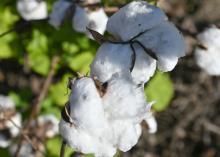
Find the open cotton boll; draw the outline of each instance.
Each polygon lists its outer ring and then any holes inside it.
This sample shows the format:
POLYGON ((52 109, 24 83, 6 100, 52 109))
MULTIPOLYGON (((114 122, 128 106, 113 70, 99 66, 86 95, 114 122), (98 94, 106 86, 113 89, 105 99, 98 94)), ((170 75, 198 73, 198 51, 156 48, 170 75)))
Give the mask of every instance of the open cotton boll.
POLYGON ((205 31, 198 35, 198 39, 201 43, 203 45, 208 49, 204 49, 197 47, 195 51, 195 56, 196 62, 198 65, 200 67, 208 73, 208 74, 213 75, 220 75, 220 29, 219 29, 215 27, 210 27, 212 28, 207 28, 205 31))
POLYGON ((58 134, 58 124, 59 122, 57 118, 53 115, 42 115, 44 116, 39 116, 38 119, 38 123, 39 125, 43 125, 47 126, 46 131, 45 133, 47 138, 51 138, 57 134, 58 134))
POLYGON ((15 105, 13 101, 12 101, 10 97, 0 95, 0 120, 4 119, 1 121, 0 128, 0 147, 4 147, 2 148, 8 147, 11 143, 12 139, 16 137, 19 133, 20 131, 18 127, 17 129, 17 125, 19 128, 21 125, 21 115, 15 111, 15 105), (14 122, 16 125, 16 126, 12 123, 14 122))
POLYGON ((75 7, 75 11, 72 21, 72 25, 74 30, 78 32, 83 32, 83 33, 87 31, 86 27, 89 25, 89 18, 87 14, 85 9, 77 5, 75 7))
POLYGON ((130 3, 123 7, 117 12, 110 17, 107 24, 107 31, 115 37, 124 41, 130 40, 131 38, 144 31, 153 28, 153 27, 158 25, 165 20, 167 20, 167 18, 163 11, 159 8, 155 6, 151 5, 144 1, 134 1, 130 3))
MULTIPOLYGON (((90 153, 94 153, 96 157, 113 157, 113 156, 116 152, 116 148, 112 146, 112 144, 104 140, 101 140, 95 136, 90 135, 86 130, 78 129, 80 128, 71 127, 70 124, 62 120, 61 121, 59 125, 59 130, 61 134, 64 139, 68 144, 68 145, 76 150, 86 154, 90 153)), ((94 115, 96 114, 95 112, 94 115)))
POLYGON ((126 72, 120 73, 115 73, 112 77, 108 82, 108 85, 107 90, 104 96, 103 97, 104 107, 106 114, 108 117, 108 119, 116 119, 114 118, 130 120, 136 123, 140 122, 148 113, 150 109, 150 107, 146 102, 145 96, 144 94, 143 87, 139 87, 134 83, 133 82, 130 73, 125 71, 126 72))
MULTIPOLYGON (((22 145, 19 152, 19 156, 22 157, 36 157, 36 155, 34 151, 32 146, 30 145, 32 144, 26 143, 22 143, 22 145)), ((9 147, 9 151, 11 155, 11 156, 15 156, 18 145, 16 144, 14 144, 9 147)), ((39 157, 41 157, 40 155, 39 157)))
MULTIPOLYGON (((127 71, 131 68, 132 60, 132 55, 133 53, 131 48, 129 44, 123 44, 103 43, 97 52, 96 56, 91 65, 91 76, 96 76, 101 82, 105 82, 111 78, 114 73, 122 71, 127 71)), ((156 68, 156 61, 150 57, 149 56, 141 47, 135 44, 134 47, 135 47, 136 57, 135 64, 131 74, 134 82, 137 84, 141 84, 146 83, 149 79, 154 73, 156 68)))
POLYGON ((105 31, 108 18, 103 9, 102 8, 94 11, 87 11, 83 8, 79 6, 76 6, 76 10, 72 20, 73 29, 79 32, 86 33, 88 36, 92 38, 91 33, 86 29, 88 28, 96 31, 100 33, 101 34, 103 34, 105 31))
POLYGON ((45 1, 31 0, 18 0, 17 3, 17 9, 22 18, 26 20, 38 20, 47 18, 48 14, 47 13, 47 5, 45 1))
POLYGON ((55 2, 54 1, 52 12, 49 16, 49 23, 53 26, 58 29, 62 23, 67 13, 67 12, 72 5, 74 5, 69 1, 63 0, 59 0, 55 2))
POLYGON ((109 127, 108 126, 108 125, 105 115, 103 106, 102 101, 94 83, 93 79, 86 77, 74 81, 72 85, 72 90, 71 94, 69 98, 70 104, 70 115, 74 121, 74 124, 78 127, 89 132, 90 133, 98 136, 102 135, 103 130, 109 127))
POLYGON ((183 36, 180 33, 177 29, 172 23, 165 21, 160 24, 161 25, 156 26, 149 31, 146 32, 134 40, 137 40, 141 42, 145 47, 152 50, 158 58, 158 69, 165 72, 167 71, 171 71, 175 66, 177 64, 178 58, 184 56, 185 54, 186 47, 183 36))
POLYGON ((6 96, 0 95, 0 109, 5 109, 3 110, 10 109, 14 109, 15 107, 15 105, 13 101, 10 97, 6 96))

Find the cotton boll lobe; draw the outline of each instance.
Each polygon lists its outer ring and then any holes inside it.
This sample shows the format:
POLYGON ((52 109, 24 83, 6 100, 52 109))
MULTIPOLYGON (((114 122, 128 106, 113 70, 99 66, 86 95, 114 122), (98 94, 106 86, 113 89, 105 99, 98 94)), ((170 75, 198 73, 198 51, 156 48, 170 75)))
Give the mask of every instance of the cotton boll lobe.
POLYGON ((101 8, 97 10, 93 11, 88 11, 83 8, 79 7, 81 6, 76 6, 76 10, 72 20, 73 29, 79 32, 86 33, 91 39, 92 37, 90 33, 87 29, 88 28, 96 31, 100 33, 101 34, 103 34, 106 28, 106 25, 108 18, 103 9, 101 8))
POLYGON ((148 2, 142 1, 133 1, 120 9, 120 10, 110 17, 108 22, 107 25, 107 31, 115 37, 122 40, 123 41, 127 41, 129 40, 140 33, 146 30, 149 30, 155 26, 160 25, 160 23, 166 20, 167 20, 167 18, 163 11, 156 7, 147 3, 148 2))
POLYGON ((55 2, 54 1, 52 13, 50 15, 49 19, 49 23, 53 26, 58 29, 62 23, 67 13, 67 12, 73 4, 72 3, 65 0, 59 0, 55 2))
POLYGON ((167 71, 171 71, 176 65, 179 57, 181 57, 185 55, 186 46, 184 40, 182 36, 179 32, 174 25, 166 21, 165 21, 160 24, 161 25, 156 26, 149 31, 146 32, 134 40, 137 40, 143 44, 146 47, 150 49, 154 52, 158 59, 158 69, 165 72, 167 71))
POLYGON ((156 70, 156 60, 150 57, 140 45, 135 45, 136 58, 134 67, 131 73, 133 80, 136 84, 145 84, 154 74, 156 70))
POLYGON ((103 34, 104 33, 106 29, 106 25, 108 20, 108 18, 104 10, 105 9, 100 8, 100 9, 93 11, 92 11, 88 13, 89 23, 87 27, 100 33, 101 34, 103 34))
POLYGON ((213 75, 220 75, 220 35, 220 29, 219 29, 215 27, 210 27, 212 28, 207 28, 204 32, 200 33, 197 37, 201 44, 203 44, 206 48, 207 49, 197 47, 195 51, 195 56, 196 62, 198 65, 200 67, 208 73, 208 74, 213 75))
MULTIPOLYGON (((112 76, 113 74, 117 72, 126 71, 130 70, 131 66, 133 52, 130 46, 130 44, 122 44, 104 43, 100 47, 92 64, 91 65, 91 74, 92 76, 96 76, 101 82, 105 82, 109 80, 112 76)), ((133 81, 137 84, 141 84, 146 83, 149 79, 154 73, 156 68, 156 61, 149 56, 139 45, 134 44, 135 51, 136 57, 135 64, 131 73, 133 81)))
POLYGON ((137 123, 141 121, 148 113, 150 108, 146 101, 142 87, 137 87, 137 85, 133 83, 130 73, 128 72, 119 73, 115 73, 112 77, 108 82, 108 88, 106 93, 103 97, 104 107, 106 114, 108 117, 108 119, 123 119, 130 120, 135 123, 137 123))
POLYGON ((83 33, 87 31, 86 27, 87 27, 89 23, 89 19, 85 9, 77 5, 76 6, 75 11, 72 21, 72 25, 74 30, 78 32, 83 32, 83 33))
POLYGON ((111 78, 114 73, 129 69, 131 65, 131 61, 132 51, 129 45, 115 44, 109 43, 106 43, 102 44, 100 48, 99 48, 95 58, 92 64, 91 65, 91 76, 96 76, 101 82, 105 82, 111 78))
POLYGON ((141 128, 139 124, 134 124, 131 122, 127 120, 111 120, 110 123, 112 127, 112 131, 114 135, 114 140, 116 141, 112 142, 122 151, 125 152, 129 150, 135 145, 136 145, 141 134, 141 128))
POLYGON ((24 19, 28 21, 29 20, 38 20, 47 18, 48 14, 47 13, 47 5, 45 1, 41 1, 39 2, 36 0, 18 0, 17 3, 17 9, 19 13, 22 17, 24 19))
POLYGON ((70 127, 69 123, 64 122, 66 121, 61 120, 61 121, 59 124, 59 129, 60 133, 69 146, 81 152, 86 154, 90 153, 94 153, 97 157, 101 156, 112 157, 116 152, 116 148, 114 147, 108 142, 104 140, 101 140, 95 136, 90 135, 86 130, 83 130, 79 128, 71 127, 70 127))
POLYGON ((84 130, 86 130, 90 133, 94 135, 99 136, 104 132, 102 131, 108 127, 107 122, 105 118, 105 115, 103 107, 102 101, 94 83, 93 79, 86 77, 74 81, 74 84, 72 84, 72 92, 70 96, 70 115, 73 120, 74 120, 74 124, 78 127, 84 130))

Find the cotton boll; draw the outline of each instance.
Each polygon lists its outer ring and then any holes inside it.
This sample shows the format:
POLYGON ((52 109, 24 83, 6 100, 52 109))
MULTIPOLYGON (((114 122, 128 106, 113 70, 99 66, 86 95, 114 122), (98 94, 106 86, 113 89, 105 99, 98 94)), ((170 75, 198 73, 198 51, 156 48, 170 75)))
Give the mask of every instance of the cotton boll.
POLYGON ((52 13, 50 15, 49 19, 49 23, 53 26, 58 29, 62 23, 67 13, 67 12, 69 9, 73 4, 71 2, 64 0, 59 0, 55 2, 54 1, 52 13))
POLYGON ((16 128, 21 126, 21 115, 15 111, 15 105, 14 103, 9 97, 0 95, 0 118, 1 122, 0 127, 0 147, 4 147, 2 148, 8 147, 11 143, 12 139, 16 137, 19 133, 20 132, 19 128, 16 128), (16 127, 15 125, 16 123, 16 127))
POLYGON ((61 134, 64 139, 70 146, 71 147, 81 152, 86 154, 90 153, 94 153, 97 157, 101 156, 112 157, 116 152, 116 148, 113 147, 112 144, 111 144, 104 140, 101 140, 95 136, 90 135, 86 130, 83 130, 78 128, 72 127, 67 123, 64 121, 62 119, 59 125, 59 129, 61 134))
POLYGON ((107 122, 105 118, 105 115, 103 107, 102 101, 94 83, 93 79, 86 77, 85 77, 75 81, 72 85, 72 92, 69 99, 70 103, 70 115, 74 121, 74 124, 78 127, 84 130, 86 130, 92 134, 99 136, 102 134, 103 130, 107 128, 108 127, 107 122))
POLYGON ((220 35, 220 29, 219 29, 215 27, 213 27, 206 29, 206 30, 197 36, 198 40, 208 49, 204 49, 197 47, 195 51, 195 56, 196 62, 198 65, 200 67, 208 73, 208 74, 213 75, 220 75, 220 35))
POLYGON ((131 66, 131 61, 132 51, 129 45, 115 44, 109 43, 106 43, 102 44, 100 48, 99 48, 95 58, 92 64, 91 65, 91 76, 96 76, 101 82, 105 82, 111 78, 114 73, 119 72, 123 70, 128 70, 131 66))
MULTIPOLYGON (((111 78, 114 73, 122 71, 129 71, 132 65, 132 55, 133 53, 130 44, 122 44, 104 43, 100 47, 92 64, 91 65, 91 76, 96 76, 101 82, 105 82, 111 78)), ((135 64, 131 74, 134 82, 137 84, 141 84, 146 83, 149 79, 154 73, 156 68, 156 61, 150 57, 149 56, 139 45, 134 44, 136 56, 135 64)))
POLYGON ((89 18, 87 14, 85 9, 77 5, 76 6, 75 11, 72 21, 72 25, 74 30, 78 32, 83 32, 83 33, 87 31, 86 27, 89 25, 89 18))
POLYGON ((136 125, 131 122, 127 120, 112 120, 114 121, 110 121, 112 127, 112 131, 114 135, 114 139, 115 141, 113 142, 121 151, 125 152, 129 150, 135 145, 136 145, 141 134, 141 128, 139 124, 136 124, 136 125))
POLYGON ((47 138, 51 138, 57 134, 58 134, 58 124, 59 122, 57 118, 53 115, 45 115, 38 117, 38 124, 41 125, 47 126, 46 130, 46 134, 45 132, 47 138))
POLYGON ((133 1, 120 9, 120 10, 110 17, 108 22, 107 25, 107 31, 115 37, 124 41, 130 40, 131 38, 144 31, 149 29, 149 30, 155 26, 160 25, 160 23, 166 20, 167 20, 167 18, 163 11, 159 8, 149 4, 147 2, 143 1, 133 1))
POLYGON ((79 32, 86 33, 89 37, 93 38, 92 37, 90 33, 87 29, 88 28, 96 31, 100 33, 101 34, 103 34, 106 28, 106 25, 108 18, 103 9, 102 8, 94 11, 86 11, 85 9, 78 6, 76 6, 76 10, 72 20, 73 28, 75 30, 79 32))
POLYGON ((6 96, 0 95, 0 109, 4 109, 4 110, 8 109, 12 109, 16 106, 15 105, 11 98, 10 98, 6 96))
MULTIPOLYGON (((26 143, 22 143, 22 145, 20 149, 19 156, 20 157, 35 157, 36 154, 35 154, 33 149, 31 145, 32 144, 26 143)), ((15 156, 16 151, 18 146, 17 144, 14 144, 10 146, 9 151, 11 155, 11 156, 15 156)))
POLYGON ((88 13, 89 23, 87 27, 100 33, 101 34, 103 34, 105 32, 106 26, 108 19, 108 18, 104 10, 105 9, 100 8, 100 9, 93 11, 92 11, 88 13))
POLYGON ((166 21, 164 21, 164 22, 157 26, 156 26, 149 31, 140 36, 135 40, 137 40, 142 43, 145 47, 152 50, 158 58, 158 66, 159 70, 166 72, 166 71, 170 71, 174 68, 177 63, 179 57, 181 57, 185 55, 186 46, 183 37, 173 24, 170 23, 166 21))
POLYGON ((139 122, 148 114, 150 107, 146 102, 145 96, 144 94, 143 87, 139 87, 135 84, 133 82, 131 76, 129 72, 123 72, 119 73, 115 73, 112 77, 108 82, 108 87, 106 92, 104 96, 103 95, 104 108, 107 115, 109 119, 113 119, 117 118, 122 120, 123 119, 130 120, 133 122, 137 123, 139 122))
POLYGON ((36 0, 18 0, 17 3, 17 9, 19 13, 22 17, 23 19, 28 20, 38 20, 47 18, 48 14, 47 13, 47 5, 45 1, 41 1, 39 2, 36 0))

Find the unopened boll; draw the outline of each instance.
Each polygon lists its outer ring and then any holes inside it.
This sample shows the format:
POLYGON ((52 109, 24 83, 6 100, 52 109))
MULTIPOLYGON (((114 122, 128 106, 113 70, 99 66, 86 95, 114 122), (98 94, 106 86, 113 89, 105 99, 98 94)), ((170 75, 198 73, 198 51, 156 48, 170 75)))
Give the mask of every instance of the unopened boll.
POLYGON ((17 9, 22 18, 28 21, 29 20, 35 20, 46 19, 48 15, 47 10, 47 6, 46 2, 42 0, 43 1, 33 0, 18 0, 17 3, 17 9))
POLYGON ((66 16, 68 11, 71 7, 73 5, 72 2, 65 0, 59 0, 55 2, 54 1, 52 12, 49 17, 49 23, 53 26, 58 29, 60 27, 66 16))
POLYGON ((93 79, 85 77, 75 81, 72 85, 72 92, 70 96, 70 116, 73 121, 73 126, 63 120, 62 119, 59 126, 60 128, 60 132, 63 137, 68 144, 73 148, 81 152, 86 153, 93 153, 97 156, 113 156, 116 150, 106 139, 110 138, 108 132, 109 128, 107 120, 105 117, 104 109, 103 106, 102 101, 94 83, 93 79))
POLYGON ((109 19, 107 26, 107 31, 111 34, 118 39, 122 41, 128 41, 135 37, 133 40, 137 40, 141 43, 147 48, 151 50, 158 58, 158 68, 162 71, 170 71, 174 68, 177 63, 179 57, 185 56, 185 44, 184 40, 182 36, 173 24, 169 23, 165 14, 157 7, 151 5, 144 1, 135 1, 130 3, 122 8, 112 16, 109 19), (144 33, 137 38, 136 36, 140 34, 140 33, 144 33))
POLYGON ((195 51, 195 56, 197 64, 210 75, 220 75, 220 29, 215 27, 209 27, 211 28, 207 28, 204 32, 200 33, 197 37, 199 41, 203 46, 204 48, 197 47, 195 51))
POLYGON ((132 67, 132 55, 136 54, 136 57, 134 66, 131 73, 133 81, 137 84, 145 84, 154 73, 156 69, 156 61, 149 56, 139 45, 135 44, 134 43, 135 51, 136 52, 133 52, 130 46, 132 45, 128 44, 116 44, 105 42, 107 43, 102 44, 98 51, 94 60, 92 64, 91 65, 91 74, 92 76, 96 76, 101 82, 105 82, 111 78, 113 74, 118 72, 127 71, 132 67))

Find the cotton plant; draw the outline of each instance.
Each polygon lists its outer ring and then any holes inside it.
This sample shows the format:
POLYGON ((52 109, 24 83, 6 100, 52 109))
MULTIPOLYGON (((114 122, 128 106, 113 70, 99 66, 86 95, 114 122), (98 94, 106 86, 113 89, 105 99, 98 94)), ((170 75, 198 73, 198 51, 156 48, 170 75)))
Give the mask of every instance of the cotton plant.
POLYGON ((101 34, 103 34, 106 28, 106 25, 108 18, 103 8, 98 8, 94 10, 92 10, 87 6, 83 6, 84 3, 92 4, 96 3, 100 3, 100 0, 90 0, 79 2, 75 1, 59 0, 53 4, 53 10, 51 14, 50 15, 49 23, 58 29, 60 27, 67 16, 72 13, 72 26, 74 30, 78 32, 85 33, 90 37, 92 37, 91 36, 87 29, 88 28, 95 30, 101 34))
POLYGON ((196 47, 195 52, 195 57, 197 65, 210 75, 214 75, 219 76, 220 74, 220 29, 214 26, 206 29, 197 36, 197 38, 199 42, 200 45, 196 47))
POLYGON ((46 1, 42 0, 17 0, 17 10, 20 15, 23 19, 27 21, 32 20, 37 20, 46 19, 48 16, 47 9, 47 5, 46 1))
POLYGON ((18 127, 22 126, 21 125, 21 116, 20 114, 16 112, 15 105, 11 98, 7 96, 0 95, 0 147, 5 148, 9 146, 12 142, 14 138, 18 136, 20 131, 18 127))
POLYGON ((144 85, 154 74, 156 67, 162 71, 171 71, 175 66, 179 58, 185 55, 185 44, 182 36, 173 24, 170 23, 163 11, 156 7, 151 5, 144 1, 134 1, 123 7, 110 18, 107 23, 107 30, 113 37, 113 39, 106 39, 97 31, 88 29, 96 41, 100 43, 101 45, 90 67, 91 71, 90 76, 82 76, 75 79, 71 79, 70 84, 71 93, 69 99, 62 112, 62 118, 59 124, 59 130, 64 142, 77 151, 87 154, 93 153, 97 157, 112 157, 118 149, 124 152, 129 151, 132 147, 136 145, 140 136, 142 131, 141 124, 144 120, 147 124, 149 129, 149 133, 155 133, 157 130, 157 123, 155 118, 151 113, 151 107, 154 102, 146 102, 146 98, 144 92, 144 85))

